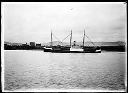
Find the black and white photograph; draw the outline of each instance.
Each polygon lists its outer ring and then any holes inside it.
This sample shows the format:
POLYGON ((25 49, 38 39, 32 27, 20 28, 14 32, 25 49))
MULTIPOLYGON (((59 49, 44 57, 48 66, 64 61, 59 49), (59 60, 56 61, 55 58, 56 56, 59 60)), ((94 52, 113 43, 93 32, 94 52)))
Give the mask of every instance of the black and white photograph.
POLYGON ((1 65, 2 69, 1 73, 2 89, 3 92, 126 92, 127 90, 127 26, 127 6, 126 2, 2 2, 1 5, 1 55, 1 65))

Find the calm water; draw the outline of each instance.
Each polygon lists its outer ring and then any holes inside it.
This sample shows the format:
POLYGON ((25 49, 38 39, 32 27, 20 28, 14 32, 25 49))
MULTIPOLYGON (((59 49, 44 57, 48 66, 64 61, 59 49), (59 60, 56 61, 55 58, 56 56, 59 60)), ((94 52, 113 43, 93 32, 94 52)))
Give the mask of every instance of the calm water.
POLYGON ((7 90, 28 89, 80 89, 102 89, 117 90, 124 89, 125 85, 124 86, 125 68, 125 53, 123 52, 113 52, 93 53, 50 53, 41 51, 21 50, 9 50, 4 52, 4 70, 5 88, 3 89, 7 90))

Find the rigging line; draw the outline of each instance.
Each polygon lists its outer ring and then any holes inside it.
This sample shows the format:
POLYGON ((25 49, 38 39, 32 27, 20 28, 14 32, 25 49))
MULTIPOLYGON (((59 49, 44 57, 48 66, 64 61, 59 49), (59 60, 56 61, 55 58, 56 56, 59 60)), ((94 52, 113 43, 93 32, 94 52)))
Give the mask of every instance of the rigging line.
POLYGON ((62 43, 60 39, 59 39, 53 34, 54 37, 61 43, 62 43))
POLYGON ((95 45, 88 36, 86 36, 90 41, 93 45, 95 45))
POLYGON ((58 41, 62 41, 59 39, 54 35, 54 34, 53 35, 58 41))
POLYGON ((91 42, 94 46, 95 45, 87 35, 85 35, 91 42))
POLYGON ((62 40, 62 42, 68 37, 72 34, 69 34, 67 37, 62 40))

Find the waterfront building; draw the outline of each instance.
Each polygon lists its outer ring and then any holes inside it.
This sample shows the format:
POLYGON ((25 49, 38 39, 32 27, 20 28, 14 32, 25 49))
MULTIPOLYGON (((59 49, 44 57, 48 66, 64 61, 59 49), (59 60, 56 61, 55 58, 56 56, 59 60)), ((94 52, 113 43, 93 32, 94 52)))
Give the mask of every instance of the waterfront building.
POLYGON ((40 47, 42 45, 40 44, 36 44, 37 47, 40 47))
POLYGON ((30 42, 30 46, 35 46, 35 42, 30 42))

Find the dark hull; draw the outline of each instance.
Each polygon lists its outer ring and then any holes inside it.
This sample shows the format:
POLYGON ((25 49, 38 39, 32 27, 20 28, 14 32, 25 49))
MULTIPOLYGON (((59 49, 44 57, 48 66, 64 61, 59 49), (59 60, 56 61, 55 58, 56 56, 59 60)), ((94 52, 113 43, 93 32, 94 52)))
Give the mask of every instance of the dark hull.
POLYGON ((49 49, 44 49, 44 52, 51 52, 53 50, 49 49))
POLYGON ((51 49, 44 49, 44 52, 48 52, 57 53, 101 53, 101 51, 96 51, 96 48, 84 48, 84 51, 70 51, 70 47, 54 47, 51 49))
POLYGON ((101 51, 97 52, 87 51, 50 51, 53 53, 101 53, 101 51))

